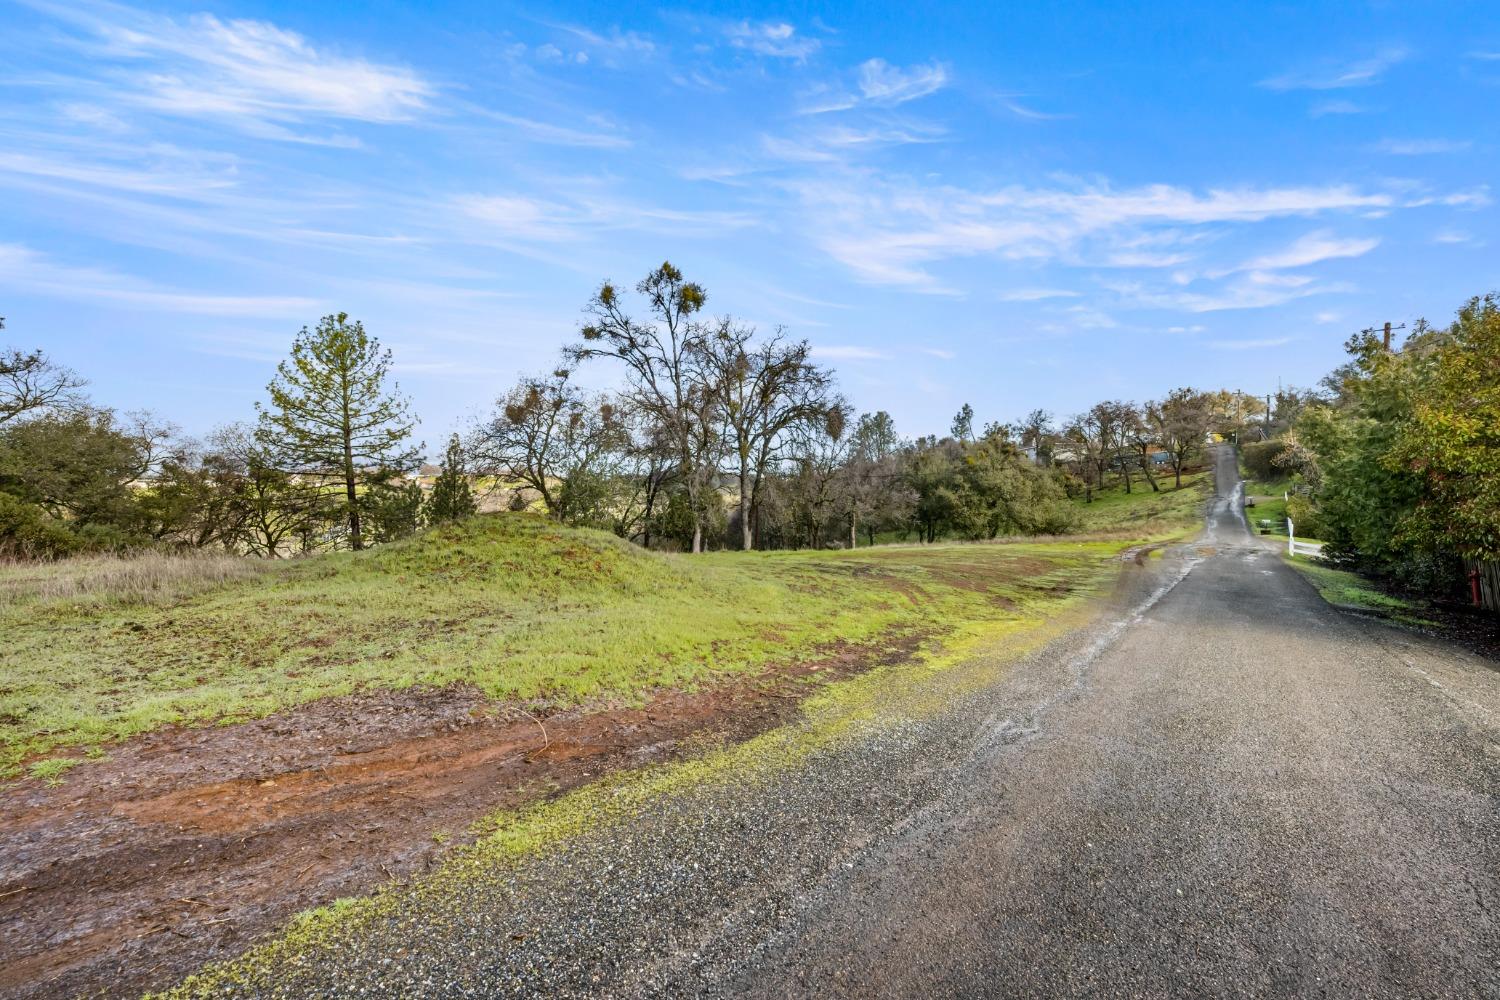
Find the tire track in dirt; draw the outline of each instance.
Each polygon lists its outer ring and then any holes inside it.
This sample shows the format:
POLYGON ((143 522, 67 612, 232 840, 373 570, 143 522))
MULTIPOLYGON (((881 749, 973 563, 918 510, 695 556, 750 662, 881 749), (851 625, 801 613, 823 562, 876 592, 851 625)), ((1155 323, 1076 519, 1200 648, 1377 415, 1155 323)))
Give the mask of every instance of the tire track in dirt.
POLYGON ((268 718, 224 726, 162 730, 111 748, 110 759, 75 768, 59 788, 26 781, 0 788, 0 996, 25 998, 80 994, 129 995, 179 979, 208 961, 230 957, 300 910, 424 872, 485 813, 558 795, 610 771, 691 756, 706 741, 744 740, 792 718, 810 686, 908 657, 924 637, 909 636, 891 644, 833 647, 818 659, 693 692, 661 691, 639 707, 603 706, 537 717, 519 706, 493 703, 469 688, 372 693, 315 702, 268 718))

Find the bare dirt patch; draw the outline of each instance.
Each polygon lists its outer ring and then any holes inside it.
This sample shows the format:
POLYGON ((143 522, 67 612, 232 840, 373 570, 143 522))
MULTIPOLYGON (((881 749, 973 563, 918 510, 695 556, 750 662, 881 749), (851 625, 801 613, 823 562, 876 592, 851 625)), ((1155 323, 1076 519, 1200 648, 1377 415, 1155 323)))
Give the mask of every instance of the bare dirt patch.
POLYGON ((0 787, 0 996, 124 995, 171 983, 209 961, 230 957, 298 911, 426 871, 485 813, 557 795, 607 772, 683 757, 704 739, 742 740, 792 718, 810 684, 846 676, 907 656, 921 639, 912 636, 888 648, 836 647, 817 660, 696 692, 664 691, 640 707, 597 706, 540 716, 519 706, 496 704, 463 687, 366 694, 317 702, 264 719, 208 728, 162 730, 110 748, 110 759, 73 769, 58 788, 27 780, 0 787))

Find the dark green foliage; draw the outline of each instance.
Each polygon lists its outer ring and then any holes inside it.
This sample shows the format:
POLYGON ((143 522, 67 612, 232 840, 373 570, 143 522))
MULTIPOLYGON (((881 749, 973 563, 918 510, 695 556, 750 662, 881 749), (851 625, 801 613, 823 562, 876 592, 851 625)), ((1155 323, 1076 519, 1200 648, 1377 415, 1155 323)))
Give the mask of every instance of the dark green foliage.
POLYGON ((420 484, 414 480, 372 484, 362 499, 367 515, 368 526, 372 540, 378 543, 387 543, 411 536, 420 528, 424 497, 420 484))
POLYGON ((0 437, 0 490, 45 510, 53 519, 66 522, 73 531, 88 525, 108 526, 111 539, 145 542, 147 523, 140 504, 140 489, 157 462, 157 452, 167 433, 142 416, 123 424, 112 411, 87 408, 73 411, 49 413, 7 425, 0 437))
POLYGON ((951 432, 954 439, 962 443, 971 441, 973 437, 973 427, 974 411, 970 404, 964 403, 953 419, 951 427, 951 432))
POLYGON ((459 521, 474 514, 477 509, 469 482, 465 453, 459 437, 455 434, 450 437, 441 468, 426 504, 425 515, 428 523, 435 524, 459 521))
POLYGON ((280 470, 322 479, 342 496, 350 546, 357 550, 364 545, 362 518, 368 501, 364 486, 376 486, 417 465, 420 449, 410 446, 409 439, 416 423, 397 387, 386 385, 391 363, 391 353, 366 334, 361 323, 348 321, 347 313, 325 316, 313 331, 304 327, 296 338, 289 359, 279 364, 277 376, 268 386, 269 405, 257 407, 261 419, 256 438, 280 470))
POLYGON ((1459 558, 1500 558, 1500 388, 1500 302, 1493 296, 1468 302, 1450 328, 1440 331, 1420 322, 1400 350, 1388 350, 1371 334, 1356 336, 1346 345, 1352 359, 1323 381, 1329 400, 1302 408, 1275 464, 1294 473, 1311 493, 1301 517, 1320 532, 1331 558, 1419 589, 1452 590, 1460 581, 1459 558))
POLYGON ((10 494, 0 492, 0 559, 51 559, 73 554, 83 549, 86 542, 37 505, 28 503, 10 494))
POLYGON ((1417 478, 1423 491, 1410 517, 1400 524, 1400 540, 1419 549, 1442 551, 1477 560, 1500 560, 1500 298, 1493 294, 1467 303, 1446 335, 1433 345, 1421 394, 1414 395, 1412 409, 1385 464, 1417 478))
POLYGON ((1276 482, 1288 476, 1288 469, 1278 462, 1288 450, 1288 442, 1284 439, 1274 439, 1269 441, 1251 443, 1241 447, 1240 452, 1243 465, 1251 478, 1263 482, 1276 482))

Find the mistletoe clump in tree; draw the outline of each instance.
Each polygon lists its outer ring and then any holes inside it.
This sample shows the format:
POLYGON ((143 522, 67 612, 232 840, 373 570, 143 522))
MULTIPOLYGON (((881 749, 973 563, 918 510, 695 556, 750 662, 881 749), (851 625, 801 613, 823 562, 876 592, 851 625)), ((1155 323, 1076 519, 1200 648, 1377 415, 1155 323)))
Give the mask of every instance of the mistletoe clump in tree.
POLYGON ((420 447, 408 444, 417 420, 409 414, 409 403, 394 384, 386 388, 392 354, 366 333, 361 323, 341 313, 324 317, 312 331, 304 327, 295 340, 290 357, 279 364, 277 375, 268 386, 269 405, 256 404, 260 422, 256 438, 287 471, 320 480, 327 488, 341 494, 352 549, 364 548, 362 518, 371 502, 370 495, 419 462, 420 447))

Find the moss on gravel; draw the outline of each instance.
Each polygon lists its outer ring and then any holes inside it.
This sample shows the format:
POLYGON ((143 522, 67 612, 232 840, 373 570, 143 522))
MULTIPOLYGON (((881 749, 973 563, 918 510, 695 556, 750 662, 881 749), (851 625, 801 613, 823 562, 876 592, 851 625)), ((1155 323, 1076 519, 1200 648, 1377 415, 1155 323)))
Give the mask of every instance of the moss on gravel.
POLYGON ((1001 620, 968 622, 954 629, 940 644, 931 644, 907 662, 882 667, 861 676, 829 684, 803 702, 804 721, 767 732, 742 744, 708 749, 704 754, 681 762, 616 773, 554 800, 519 810, 500 810, 477 823, 478 840, 455 851, 435 872, 409 885, 391 884, 365 899, 343 899, 297 916, 283 932, 237 959, 214 965, 158 996, 172 1000, 257 992, 293 968, 322 960, 417 900, 428 900, 440 909, 443 900, 460 896, 481 883, 503 881, 525 860, 581 834, 623 824, 668 796, 714 783, 732 784, 737 789, 755 787, 816 751, 856 738, 884 717, 923 718, 939 712, 955 698, 990 684, 1012 663, 1088 620, 1088 599, 1101 593, 1114 580, 1118 559, 1095 560, 1087 571, 1053 579, 1049 593, 1001 620))

